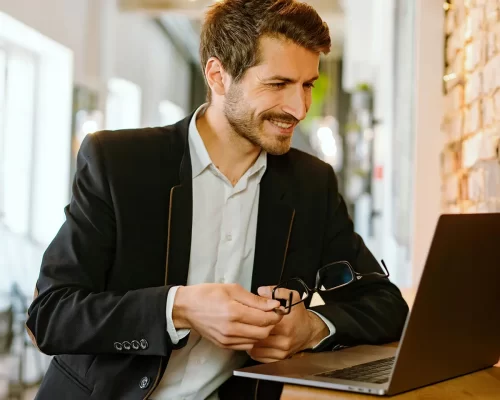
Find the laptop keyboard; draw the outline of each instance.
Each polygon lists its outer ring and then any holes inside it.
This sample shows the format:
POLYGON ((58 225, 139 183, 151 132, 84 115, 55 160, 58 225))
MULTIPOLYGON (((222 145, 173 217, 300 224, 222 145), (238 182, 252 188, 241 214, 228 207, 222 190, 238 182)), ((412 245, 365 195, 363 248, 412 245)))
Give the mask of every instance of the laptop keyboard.
POLYGON ((315 374, 315 376, 363 382, 379 384, 388 382, 389 378, 395 359, 395 357, 386 358, 342 369, 315 374))

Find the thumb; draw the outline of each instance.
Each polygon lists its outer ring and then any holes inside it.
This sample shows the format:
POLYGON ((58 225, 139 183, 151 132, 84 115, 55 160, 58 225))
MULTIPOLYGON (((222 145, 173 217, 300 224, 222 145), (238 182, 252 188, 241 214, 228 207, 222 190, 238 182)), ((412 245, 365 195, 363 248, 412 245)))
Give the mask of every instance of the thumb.
POLYGON ((244 305, 265 311, 271 311, 280 306, 279 301, 268 298, 258 296, 241 288, 235 288, 232 294, 233 299, 238 302, 244 305))
POLYGON ((258 288, 258 294, 263 297, 267 298, 272 299, 272 291, 275 286, 263 286, 258 288))

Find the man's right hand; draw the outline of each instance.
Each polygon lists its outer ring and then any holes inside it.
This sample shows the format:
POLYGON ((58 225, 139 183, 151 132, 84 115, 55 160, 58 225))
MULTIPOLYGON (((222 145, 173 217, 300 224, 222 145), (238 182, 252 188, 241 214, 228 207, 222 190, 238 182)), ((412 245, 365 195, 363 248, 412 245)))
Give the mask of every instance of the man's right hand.
POLYGON ((172 317, 175 329, 194 329, 201 335, 222 348, 247 351, 253 349, 253 344, 268 337, 274 326, 281 321, 282 316, 272 311, 280 306, 280 302, 252 294, 237 284, 201 284, 190 286, 183 286, 179 287, 175 296, 172 317))

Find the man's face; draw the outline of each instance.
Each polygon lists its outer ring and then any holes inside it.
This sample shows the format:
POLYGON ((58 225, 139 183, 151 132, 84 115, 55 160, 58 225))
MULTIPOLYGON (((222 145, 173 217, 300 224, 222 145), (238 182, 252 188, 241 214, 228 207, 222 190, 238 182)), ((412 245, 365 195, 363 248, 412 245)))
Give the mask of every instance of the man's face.
POLYGON ((289 151, 294 129, 299 122, 305 118, 311 103, 311 93, 314 81, 318 78, 319 54, 310 51, 291 42, 273 38, 263 37, 260 42, 261 56, 262 63, 247 70, 242 80, 237 83, 232 82, 224 100, 224 113, 230 125, 237 134, 271 154, 282 155, 289 151))

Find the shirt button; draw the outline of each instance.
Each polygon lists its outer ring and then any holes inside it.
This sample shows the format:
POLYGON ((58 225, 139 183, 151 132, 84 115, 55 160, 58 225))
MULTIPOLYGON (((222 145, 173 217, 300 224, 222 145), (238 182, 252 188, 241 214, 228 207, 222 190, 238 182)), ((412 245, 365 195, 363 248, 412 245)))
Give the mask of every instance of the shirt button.
POLYGON ((143 390, 148 388, 150 383, 150 378, 146 376, 142 378, 139 385, 140 388, 143 389, 143 390))
POLYGON ((221 283, 225 283, 225 278, 223 277, 219 279, 220 284, 221 283))
POLYGON ((231 234, 227 234, 226 236, 226 240, 228 241, 232 241, 232 235, 231 234))

